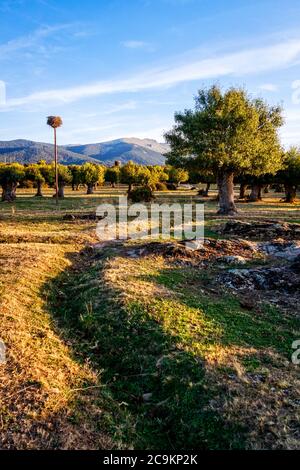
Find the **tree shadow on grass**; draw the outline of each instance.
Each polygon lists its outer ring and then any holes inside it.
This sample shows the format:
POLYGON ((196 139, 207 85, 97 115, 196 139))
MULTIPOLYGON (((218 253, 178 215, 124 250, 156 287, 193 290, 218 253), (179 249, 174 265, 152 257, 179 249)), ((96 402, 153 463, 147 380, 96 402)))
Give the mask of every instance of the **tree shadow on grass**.
POLYGON ((125 305, 120 299, 120 292, 105 281, 105 263, 119 252, 109 247, 100 252, 87 249, 76 255, 71 255, 72 267, 63 273, 50 284, 45 285, 43 293, 48 300, 48 307, 56 322, 63 338, 72 344, 72 350, 76 359, 81 362, 88 361, 94 370, 99 372, 99 400, 102 404, 103 410, 102 417, 96 425, 99 429, 112 435, 121 448, 150 449, 224 449, 244 447, 243 429, 225 420, 209 407, 209 401, 222 392, 217 384, 207 387, 204 364, 200 358, 180 347, 181 339, 174 334, 167 333, 159 322, 155 320, 140 302, 130 302, 125 305))

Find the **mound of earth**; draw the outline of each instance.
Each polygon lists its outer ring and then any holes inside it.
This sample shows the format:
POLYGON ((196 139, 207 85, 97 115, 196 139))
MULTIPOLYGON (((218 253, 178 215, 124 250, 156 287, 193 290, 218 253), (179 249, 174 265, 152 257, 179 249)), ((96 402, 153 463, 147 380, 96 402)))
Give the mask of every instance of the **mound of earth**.
POLYGON ((300 289, 300 256, 295 261, 295 262, 288 266, 263 267, 246 269, 232 269, 218 276, 217 281, 228 287, 235 289, 260 290, 275 290, 288 293, 294 293, 295 291, 300 289))
POLYGON ((264 240, 268 240, 281 238, 287 240, 300 240, 300 224, 283 223, 273 222, 248 222, 232 220, 227 222, 226 224, 219 229, 219 233, 236 237, 248 239, 264 240))
POLYGON ((192 248, 191 242, 172 242, 168 243, 152 242, 141 245, 137 248, 126 248, 125 255, 133 258, 152 255, 157 256, 161 256, 190 264, 198 264, 204 261, 223 261, 229 264, 236 258, 238 264, 245 260, 249 260, 258 255, 256 245, 245 240, 225 240, 205 239, 203 243, 192 242, 197 249, 192 248))

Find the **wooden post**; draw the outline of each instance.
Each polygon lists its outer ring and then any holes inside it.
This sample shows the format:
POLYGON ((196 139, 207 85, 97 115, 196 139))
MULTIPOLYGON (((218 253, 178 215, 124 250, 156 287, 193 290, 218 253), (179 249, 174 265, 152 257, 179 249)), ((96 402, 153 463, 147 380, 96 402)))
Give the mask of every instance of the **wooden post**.
POLYGON ((54 154, 55 160, 55 187, 56 195, 55 193, 56 201, 56 205, 58 205, 58 161, 57 148, 56 129, 55 127, 54 130, 54 148, 55 156, 54 154))

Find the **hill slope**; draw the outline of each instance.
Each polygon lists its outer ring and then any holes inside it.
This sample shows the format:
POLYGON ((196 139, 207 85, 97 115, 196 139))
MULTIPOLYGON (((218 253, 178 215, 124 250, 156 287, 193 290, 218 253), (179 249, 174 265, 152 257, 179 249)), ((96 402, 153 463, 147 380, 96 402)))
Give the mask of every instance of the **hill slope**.
MULTIPOLYGON (((35 142, 27 140, 19 139, 20 140, 6 141, 0 141, 0 162, 5 162, 34 163, 38 162, 40 160, 45 160, 49 162, 53 161, 53 154, 54 152, 52 144, 35 142)), ((77 154, 61 146, 59 148, 59 161, 63 164, 81 164, 87 161, 96 162, 93 158, 87 157, 84 155, 77 154)))
POLYGON ((163 154, 167 152, 169 148, 167 144, 163 144, 151 139, 125 138, 106 142, 83 145, 73 145, 64 147, 67 149, 80 154, 91 157, 109 165, 113 164, 115 160, 120 160, 123 164, 131 160, 137 163, 147 165, 164 164, 165 158, 163 154))
MULTIPOLYGON (((59 146, 59 161, 63 164, 81 164, 88 161, 97 163, 101 162, 106 165, 110 165, 114 164, 115 160, 120 160, 123 164, 131 160, 137 163, 147 165, 164 164, 165 160, 164 153, 168 151, 168 145, 159 143, 151 139, 126 138, 100 143, 81 145, 73 145, 59 146)), ((53 145, 48 143, 41 143, 28 140, 19 139, 10 141, 0 141, 0 162, 35 163, 42 159, 48 162, 53 161, 53 145)))

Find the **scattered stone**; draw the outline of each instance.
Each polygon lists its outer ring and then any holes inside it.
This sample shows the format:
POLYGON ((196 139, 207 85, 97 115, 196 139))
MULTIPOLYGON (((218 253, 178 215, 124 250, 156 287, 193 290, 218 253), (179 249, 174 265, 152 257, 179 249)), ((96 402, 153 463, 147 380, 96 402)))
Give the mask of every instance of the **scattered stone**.
POLYGON ((263 267, 250 269, 232 269, 218 276, 217 281, 230 288, 238 290, 242 289, 253 290, 261 290, 270 291, 268 290, 279 291, 288 293, 292 293, 300 288, 300 274, 295 273, 292 268, 292 266, 279 266, 277 267, 271 267, 267 268, 263 267))
POLYGON ((236 255, 238 256, 230 255, 232 256, 224 256, 217 258, 217 261, 223 262, 227 264, 231 264, 244 265, 248 260, 241 256, 236 255))
POLYGON ((72 214, 66 214, 63 216, 63 220, 75 220, 75 216, 72 214))
POLYGON ((219 233, 250 239, 267 240, 281 238, 288 240, 300 240, 300 224, 294 224, 283 222, 284 223, 272 222, 247 222, 234 220, 230 220, 223 226, 219 229, 219 233))
POLYGON ((275 242, 265 243, 260 244, 258 248, 268 255, 273 257, 280 258, 290 261, 296 259, 300 254, 300 242, 295 241, 287 242, 284 240, 279 240, 275 242))
POLYGON ((144 393, 142 397, 144 402, 149 402, 151 399, 153 395, 152 393, 144 393))
POLYGON ((103 216, 99 216, 95 213, 94 212, 90 213, 68 213, 63 216, 63 220, 100 220, 104 218, 103 216))

